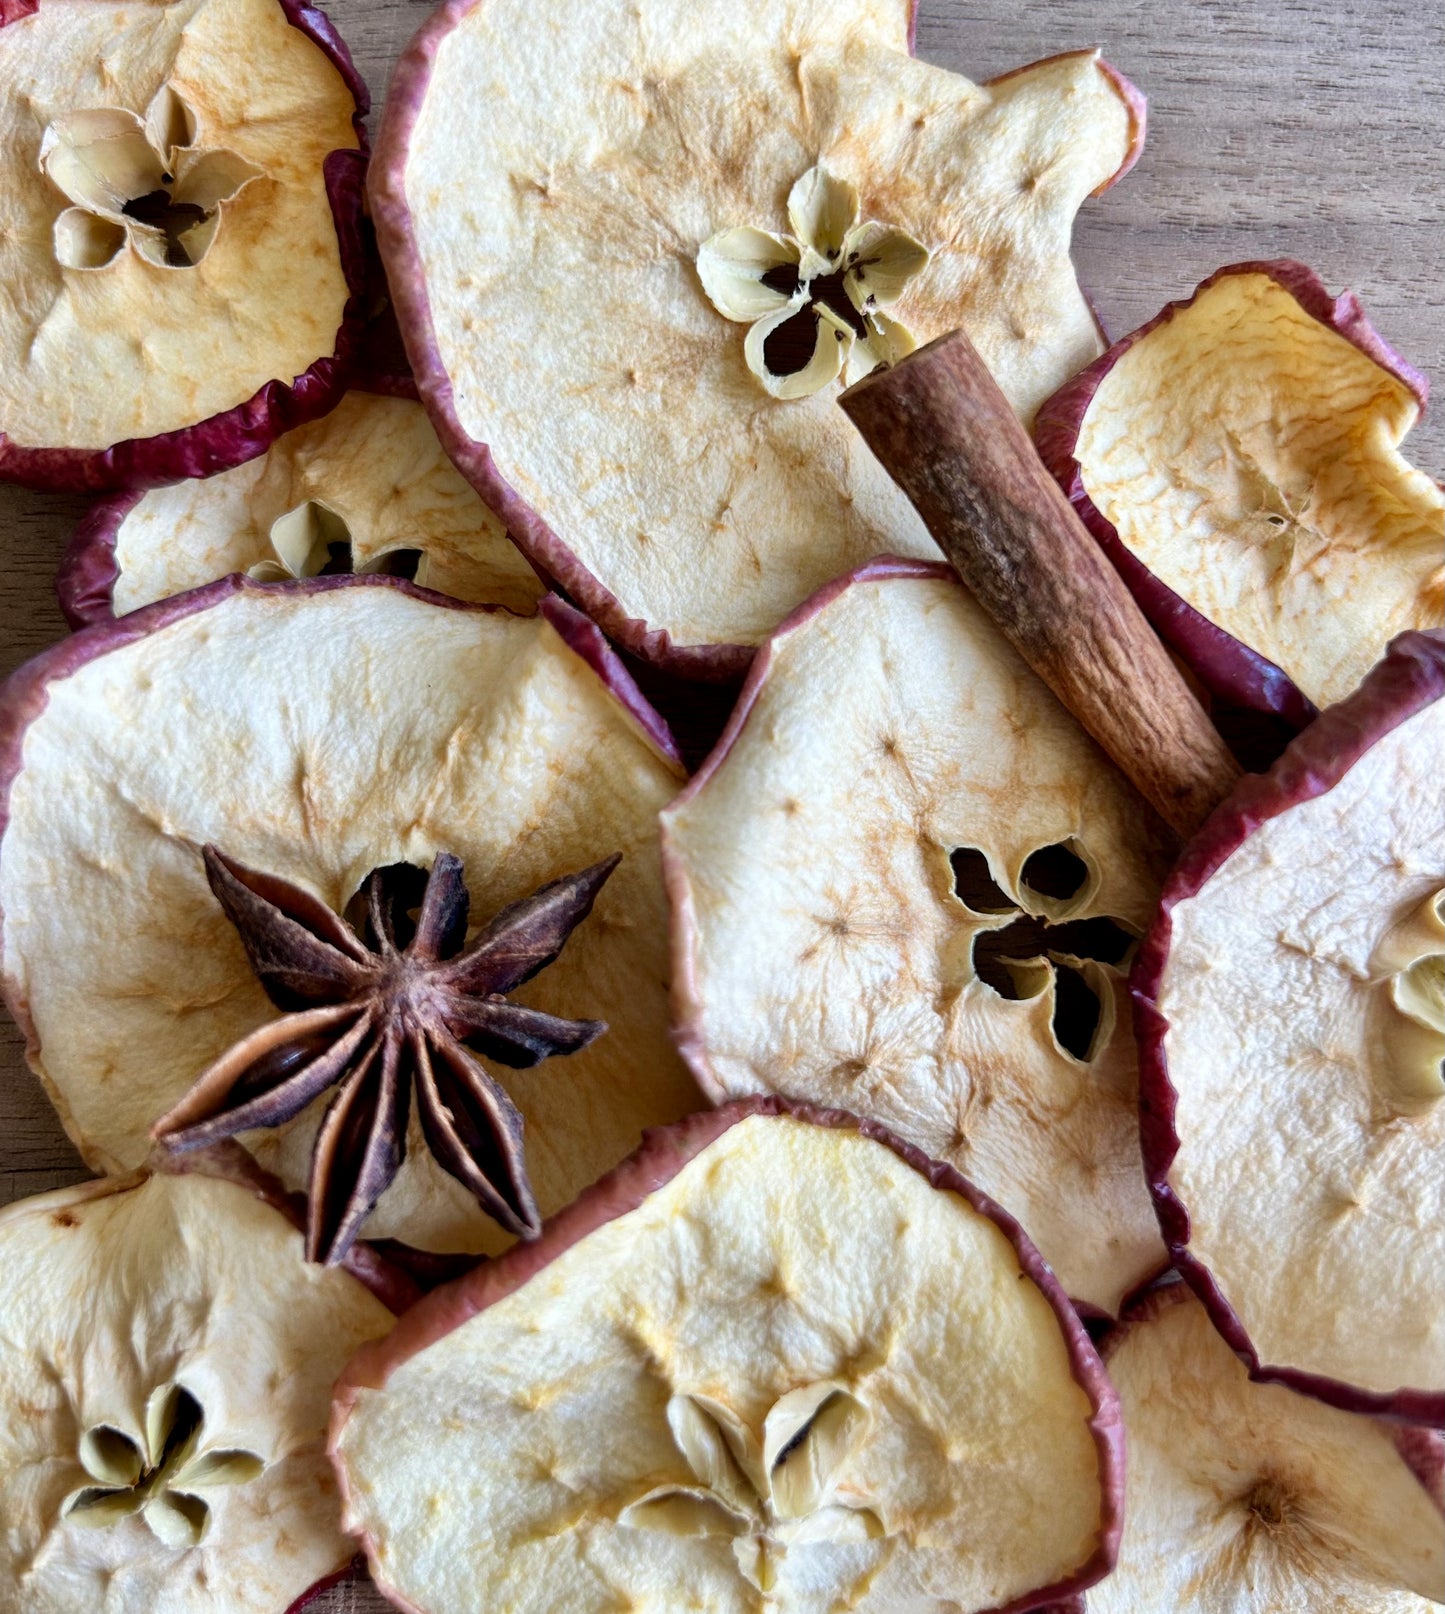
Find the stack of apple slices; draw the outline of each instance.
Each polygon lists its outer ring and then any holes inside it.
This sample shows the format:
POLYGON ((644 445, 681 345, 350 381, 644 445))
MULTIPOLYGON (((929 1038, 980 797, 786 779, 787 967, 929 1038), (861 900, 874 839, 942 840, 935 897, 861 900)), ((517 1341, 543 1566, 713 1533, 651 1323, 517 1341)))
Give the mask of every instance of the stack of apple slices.
POLYGON ((1233 264, 1110 348, 1076 282, 1066 243, 1077 208, 1127 173, 1143 144, 1143 97, 1094 51, 1071 51, 980 86, 912 58, 913 0, 450 0, 420 29, 394 80, 368 182, 365 90, 327 19, 296 0, 0 0, 0 268, 0 477, 108 494, 76 531, 58 586, 76 635, 21 669, 0 693, 0 978, 35 1071, 98 1180, 0 1212, 0 1612, 274 1614, 318 1602, 359 1543, 380 1592, 411 1614, 1149 1614, 1408 1613, 1445 1602, 1445 798, 1444 494, 1399 454, 1426 388, 1345 297, 1290 261, 1233 264), (945 567, 921 517, 837 408, 837 389, 962 325, 1096 541, 1258 772, 1183 845, 945 567), (644 686, 695 732, 740 688, 694 776, 644 686), (363 237, 364 181, 385 273, 363 237))

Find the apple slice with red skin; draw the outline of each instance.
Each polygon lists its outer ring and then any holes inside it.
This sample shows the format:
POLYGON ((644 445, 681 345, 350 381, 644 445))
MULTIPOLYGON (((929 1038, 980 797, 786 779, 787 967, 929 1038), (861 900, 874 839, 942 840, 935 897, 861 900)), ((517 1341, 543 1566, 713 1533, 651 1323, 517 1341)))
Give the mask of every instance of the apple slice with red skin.
POLYGON ((331 1442, 350 1526, 364 1543, 376 1582, 397 1605, 425 1614, 565 1609, 577 1614, 645 1604, 743 1610, 765 1605, 797 1614, 919 1606, 1020 1611, 1072 1597, 1108 1570, 1118 1532, 1122 1456, 1113 1391, 1077 1316, 1018 1224, 955 1173, 874 1125, 843 1114, 761 1098, 696 1115, 650 1134, 638 1152, 549 1223, 542 1236, 419 1302, 389 1338, 361 1351, 338 1382, 331 1442))
POLYGON ((1088 1614, 1219 1614, 1271 1614, 1280 1609, 1350 1610, 1352 1614, 1425 1614, 1431 1603, 1445 1602, 1445 1522, 1440 1484, 1441 1436, 1341 1411, 1277 1385, 1254 1384, 1187 1286, 1175 1282, 1143 1297, 1100 1347, 1123 1408, 1128 1451, 1125 1524, 1117 1566, 1087 1597, 1088 1614))
MULTIPOLYGON (((1100 561, 1087 532, 1038 462, 961 331, 861 382, 843 400, 966 574, 981 578, 981 598, 1121 766, 1149 761, 1159 801, 1212 806, 1172 876, 1135 973, 1144 1161, 1170 1251, 1229 1339, 1262 1377, 1280 1377, 1349 1408, 1445 1423, 1445 1311, 1438 1282, 1445 1246, 1439 1167, 1445 1144, 1445 832, 1438 761, 1445 743, 1445 633, 1404 633, 1359 690, 1300 735, 1269 775, 1229 785, 1227 772, 1194 773, 1189 747, 1160 746, 1145 760, 1130 748, 1140 714, 1158 706, 1142 652, 1157 645, 1131 600, 1078 586, 1100 561), (922 418, 934 428, 921 439, 904 428, 922 418), (1092 651, 1070 664, 1072 639, 1092 651)), ((1189 696, 1181 685, 1167 709, 1184 714, 1189 696)))
POLYGON ((76 528, 56 578, 56 593, 72 628, 99 623, 237 571, 274 581, 340 572, 401 574, 452 598, 501 605, 523 614, 533 611, 545 587, 508 539, 504 529, 446 458, 408 376, 383 376, 352 388, 327 415, 283 434, 264 454, 230 470, 160 488, 111 496, 89 509, 76 528))
POLYGON ((363 1555, 358 1555, 343 1568, 317 1582, 296 1601, 285 1614, 338 1614, 369 1614, 368 1605, 382 1611, 389 1607, 371 1587, 363 1555))
POLYGON ((512 0, 451 0, 423 24, 393 76, 370 182, 373 216, 419 388, 448 452, 533 562, 627 650, 690 677, 739 678, 755 645, 795 606, 830 579, 882 552, 936 558, 920 522, 836 416, 826 364, 810 396, 767 390, 745 341, 794 301, 819 355, 859 357, 877 298, 902 345, 966 321, 1022 418, 1103 345, 1095 318, 1076 281, 1067 245, 1075 211, 1133 167, 1144 138, 1144 97, 1093 51, 1071 51, 978 85, 912 58, 914 0, 754 0, 742 7, 692 0, 512 0), (920 249, 894 277, 880 258, 883 281, 847 285, 848 216, 876 243, 884 228, 920 249), (713 299, 711 270, 743 241, 742 294, 713 299), (819 178, 840 204, 814 213, 787 203, 819 178), (538 72, 534 39, 548 38, 547 70, 538 72), (828 313, 823 331, 808 286, 828 313))
POLYGON ((1320 706, 1348 695, 1397 631, 1435 626, 1441 620, 1445 499, 1436 483, 1402 459, 1397 446, 1423 411, 1426 379, 1383 342, 1351 292, 1335 298, 1303 264, 1284 260, 1239 263, 1221 269, 1066 383, 1040 410, 1033 429, 1040 454, 1164 640, 1223 706, 1251 709, 1298 731, 1320 706))
POLYGON ((715 1102, 765 1093, 865 1114, 958 1170, 1020 1217, 1075 1301, 1107 1315, 1168 1265, 1139 1167, 1136 1060, 1126 994, 1129 953, 1148 923, 1179 843, 1032 672, 947 567, 878 560, 831 584, 790 616, 761 648, 723 740, 660 819, 672 929, 674 1038, 702 1088, 715 1102))
POLYGON ((1440 892, 1445 883, 1445 829, 1439 757, 1445 753, 1445 633, 1403 634, 1354 695, 1323 713, 1263 776, 1247 776, 1183 852, 1136 963, 1131 985, 1140 1044, 1141 1138, 1150 1188, 1172 1259, 1256 1377, 1292 1384, 1346 1409, 1445 1424, 1445 1309, 1439 1278, 1445 1256, 1445 1210, 1439 1188, 1445 1156, 1444 1039, 1440 1030, 1440 892))
MULTIPOLYGON (((496 1078, 527 1121, 532 1185, 544 1213, 563 1204, 633 1148, 644 1127, 684 1115, 702 1100, 668 1041, 666 917, 655 817, 683 780, 665 724, 642 698, 593 624, 553 597, 531 618, 447 599, 395 578, 331 576, 272 586, 234 575, 69 637, 17 671, 0 695, 0 977, 34 1065, 82 1153, 97 1169, 130 1170, 149 1156, 152 1129, 215 1059, 279 1015, 207 881, 200 848, 215 843, 240 863, 299 885, 339 914, 373 868, 459 856, 477 915, 491 915, 553 879, 623 851, 623 863, 555 966, 523 987, 525 1005, 548 1014, 609 1021, 609 1033, 570 1058, 565 1075, 499 1068, 496 1078)), ((406 1155, 362 1237, 396 1240, 450 1259, 510 1242, 459 1181, 435 1163, 413 1108, 406 1155)), ((308 1184, 313 1145, 330 1099, 320 1096, 279 1128, 245 1133, 246 1146, 296 1190, 308 1184)))
POLYGON ((178 1173, 145 1171, 81 1184, 15 1203, 0 1212, 0 1481, 0 1606, 40 1614, 276 1614, 304 1604, 353 1550, 343 1534, 324 1442, 332 1379, 358 1344, 388 1332, 395 1307, 415 1292, 371 1252, 357 1250, 348 1270, 318 1271, 305 1265, 301 1236, 283 1189, 237 1150, 222 1150, 178 1173))
MULTIPOLYGON (((0 6, 0 118, 10 130, 0 167, 0 208, 10 225, 0 245, 0 279, 25 289, 0 318, 0 478, 38 488, 85 491, 152 486, 235 466, 264 451, 279 434, 326 413, 343 395, 365 316, 367 275, 362 230, 368 93, 338 32, 322 12, 300 0, 229 0, 180 11, 161 7, 129 8, 112 0, 8 0, 0 6), (158 142, 147 182, 162 179, 163 153, 193 166, 215 154, 245 186, 211 210, 221 221, 195 261, 149 261, 133 247, 117 195, 93 198, 101 212, 73 205, 82 190, 42 166, 46 138, 89 116, 139 126, 168 94, 180 97, 183 115, 158 142), (110 238, 93 260, 69 262, 60 238, 75 221, 110 238), (104 93, 96 92, 95 62, 105 57, 104 93)), ((186 178, 177 165, 172 202, 186 178)))

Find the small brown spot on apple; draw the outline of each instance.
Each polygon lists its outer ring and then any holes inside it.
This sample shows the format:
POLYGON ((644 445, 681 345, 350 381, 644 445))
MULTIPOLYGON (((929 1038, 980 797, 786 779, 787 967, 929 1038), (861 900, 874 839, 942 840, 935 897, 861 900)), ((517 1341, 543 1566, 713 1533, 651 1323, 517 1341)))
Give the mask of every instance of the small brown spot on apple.
POLYGON ((942 1018, 951 1013, 962 993, 962 985, 958 983, 949 983, 942 986, 934 995, 933 1006, 935 1014, 942 1018))
POLYGON ((1247 1515, 1247 1527, 1274 1533, 1287 1525, 1294 1510, 1294 1499, 1289 1491, 1278 1481, 1271 1477, 1263 1477, 1242 1498, 1247 1515))
POLYGON ((787 1279, 780 1269, 776 1268, 758 1282, 758 1294, 766 1300, 785 1301, 791 1299, 792 1293, 791 1287, 787 1279))
POLYGON ((80 1225, 79 1219, 70 1209, 61 1209, 52 1213, 51 1218, 52 1224, 60 1228, 73 1228, 80 1225))

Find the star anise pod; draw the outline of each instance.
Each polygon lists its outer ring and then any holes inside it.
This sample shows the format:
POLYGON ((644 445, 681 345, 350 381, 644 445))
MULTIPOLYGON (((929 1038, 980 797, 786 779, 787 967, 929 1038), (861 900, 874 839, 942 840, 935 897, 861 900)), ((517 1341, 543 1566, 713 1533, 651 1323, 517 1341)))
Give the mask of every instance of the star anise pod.
POLYGON ((459 858, 439 853, 429 873, 404 863, 376 869, 362 886, 360 932, 315 897, 281 877, 250 869, 207 845, 203 854, 210 887, 237 931, 265 992, 286 1015, 250 1034, 208 1068, 178 1105, 154 1125, 153 1135, 172 1152, 201 1148, 246 1130, 283 1125, 330 1087, 338 1086, 316 1137, 309 1176, 307 1258, 332 1265, 341 1261, 402 1162, 412 1093, 427 1146, 442 1168, 463 1183, 493 1220, 524 1239, 537 1236, 541 1223, 524 1162, 522 1115, 468 1048, 519 1069, 587 1046, 607 1027, 600 1021, 570 1021, 507 1001, 505 996, 555 959, 621 858, 620 854, 552 882, 502 910, 465 946, 470 903, 459 858))

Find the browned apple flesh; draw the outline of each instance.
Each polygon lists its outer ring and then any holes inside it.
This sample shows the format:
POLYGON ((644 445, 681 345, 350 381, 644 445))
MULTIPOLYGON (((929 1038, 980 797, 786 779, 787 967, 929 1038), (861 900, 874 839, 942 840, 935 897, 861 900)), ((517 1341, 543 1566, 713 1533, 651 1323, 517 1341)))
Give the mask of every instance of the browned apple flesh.
POLYGON ((1165 636, 1205 683, 1231 703, 1274 709, 1296 724, 1307 715, 1286 682, 1321 707, 1349 694, 1398 631, 1438 626, 1445 608, 1445 496, 1431 477, 1408 463, 1399 448, 1426 401, 1426 380, 1383 342, 1350 292, 1335 299, 1303 264, 1281 261, 1230 265, 1114 347, 1043 406, 1036 427, 1040 450, 1165 636))
POLYGON ((0 476, 47 487, 108 488, 147 486, 240 463, 263 451, 282 430, 323 413, 339 399, 361 319, 362 118, 369 98, 338 35, 320 11, 281 0, 197 0, 181 6, 130 5, 111 0, 48 0, 0 15, 0 279, 12 292, 0 302, 0 476))

